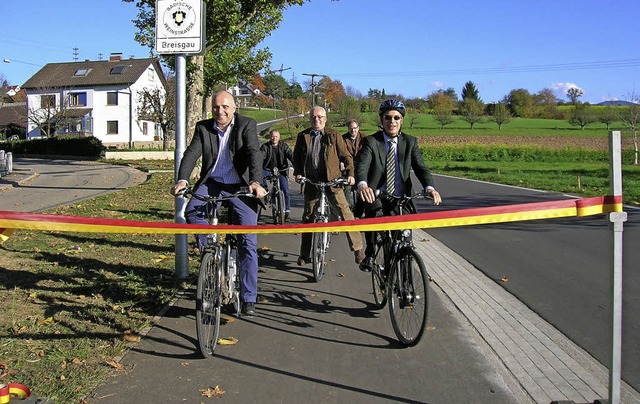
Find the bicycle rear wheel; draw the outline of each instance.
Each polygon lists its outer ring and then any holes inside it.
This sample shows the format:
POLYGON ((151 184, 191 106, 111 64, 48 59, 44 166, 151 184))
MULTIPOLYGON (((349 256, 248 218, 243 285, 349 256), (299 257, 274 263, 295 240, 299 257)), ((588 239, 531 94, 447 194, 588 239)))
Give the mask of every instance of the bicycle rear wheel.
POLYGON ((196 327, 199 350, 204 358, 211 358, 216 347, 219 333, 221 310, 221 277, 222 269, 217 259, 218 254, 211 252, 205 252, 202 257, 197 287, 196 298, 196 327))
POLYGON ((314 278, 316 282, 320 282, 324 274, 326 255, 329 240, 329 236, 328 232, 324 232, 320 233, 312 233, 312 265, 314 274, 314 278))
POLYGON ((409 248, 405 248, 399 252, 396 262, 391 270, 387 292, 389 300, 389 308, 392 325, 397 337, 404 345, 412 346, 418 343, 424 333, 428 320, 428 308, 429 304, 428 293, 428 275, 422 259, 415 251, 409 248))
POLYGON ((385 253, 384 249, 385 247, 380 235, 376 235, 376 250, 373 259, 371 271, 373 293, 375 305, 380 309, 385 307, 387 303, 385 257, 385 253))

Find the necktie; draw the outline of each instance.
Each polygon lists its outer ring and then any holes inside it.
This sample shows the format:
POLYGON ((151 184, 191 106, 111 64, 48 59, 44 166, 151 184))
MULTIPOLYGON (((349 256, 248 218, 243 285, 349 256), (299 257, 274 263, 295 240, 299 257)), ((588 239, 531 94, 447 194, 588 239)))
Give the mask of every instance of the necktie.
POLYGON ((313 131, 313 135, 312 154, 312 161, 314 169, 317 169, 319 165, 321 146, 321 132, 319 131, 313 131))
POLYGON ((395 143, 393 140, 389 140, 389 145, 388 152, 386 158, 386 192, 391 195, 394 195, 395 191, 395 143))

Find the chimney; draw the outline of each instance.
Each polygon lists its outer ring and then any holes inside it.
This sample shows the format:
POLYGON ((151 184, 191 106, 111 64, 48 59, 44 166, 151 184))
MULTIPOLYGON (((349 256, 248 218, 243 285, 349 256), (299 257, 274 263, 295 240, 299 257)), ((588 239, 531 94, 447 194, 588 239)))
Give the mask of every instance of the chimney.
POLYGON ((109 61, 121 61, 122 59, 122 53, 120 52, 113 52, 110 54, 109 61))

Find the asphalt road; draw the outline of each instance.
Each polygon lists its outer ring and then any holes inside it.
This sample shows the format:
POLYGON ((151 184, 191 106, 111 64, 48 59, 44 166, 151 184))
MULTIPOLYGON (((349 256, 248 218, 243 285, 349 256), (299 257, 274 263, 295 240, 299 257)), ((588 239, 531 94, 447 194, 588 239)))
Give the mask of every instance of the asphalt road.
POLYGON ((87 199, 126 188, 144 182, 147 177, 145 173, 127 166, 103 164, 94 162, 67 160, 50 160, 26 158, 14 158, 14 176, 24 179, 22 186, 0 193, 0 210, 23 212, 39 212, 57 206, 87 199))
MULTIPOLYGON (((612 235, 606 214, 581 218, 571 218, 451 228, 430 229, 429 233, 459 254, 511 293, 603 364, 608 367, 611 355, 611 257, 612 235), (498 281, 506 275, 508 282, 498 281)), ((635 208, 625 207, 629 220, 624 224, 623 285, 623 316, 622 379, 640 391, 640 287, 640 270, 638 272, 640 231, 640 211, 635 208)), ((440 176, 436 176, 436 182, 448 209, 458 209, 565 199, 565 195, 440 176)))

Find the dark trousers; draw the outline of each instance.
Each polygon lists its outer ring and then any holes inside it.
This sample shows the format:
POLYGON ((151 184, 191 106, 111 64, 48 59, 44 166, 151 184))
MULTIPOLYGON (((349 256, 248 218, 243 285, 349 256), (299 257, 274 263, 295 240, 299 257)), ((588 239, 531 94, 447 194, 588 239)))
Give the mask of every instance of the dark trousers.
MULTIPOLYGON (((279 181, 282 192, 283 191, 285 203, 285 211, 290 211, 290 194, 288 181, 287 177, 283 175, 279 175, 279 181)), ((265 177, 271 176, 272 172, 268 170, 263 170, 263 186, 269 193, 268 183, 265 177)))
MULTIPOLYGON (((257 294, 258 263, 257 248, 257 234, 252 234, 237 234, 238 246, 237 266, 239 270, 240 284, 240 294, 243 302, 256 302, 257 294)), ((257 215, 258 199, 254 198, 240 197, 227 201, 232 207, 231 225, 257 225, 257 215)), ((241 185, 227 185, 208 180, 197 188, 195 193, 199 195, 222 196, 231 194, 240 190, 241 185)), ((206 213, 206 203, 192 197, 186 208, 185 215, 188 224, 208 224, 206 213)), ((197 235, 196 239, 200 250, 206 245, 206 235, 197 235)))

